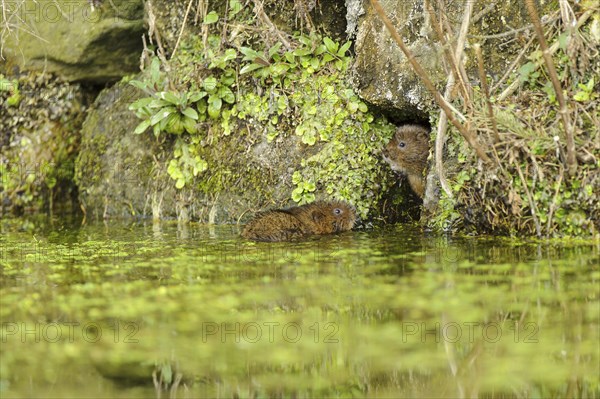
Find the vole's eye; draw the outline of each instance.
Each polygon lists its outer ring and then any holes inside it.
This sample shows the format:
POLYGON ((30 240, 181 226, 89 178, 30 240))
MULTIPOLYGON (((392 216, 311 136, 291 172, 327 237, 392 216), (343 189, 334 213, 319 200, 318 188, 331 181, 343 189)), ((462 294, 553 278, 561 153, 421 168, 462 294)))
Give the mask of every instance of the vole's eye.
POLYGON ((335 215, 339 215, 342 214, 342 210, 339 208, 335 208, 333 211, 335 215))
POLYGON ((398 146, 401 148, 403 148, 407 145, 406 144, 404 141, 400 141, 402 142, 399 142, 398 146))

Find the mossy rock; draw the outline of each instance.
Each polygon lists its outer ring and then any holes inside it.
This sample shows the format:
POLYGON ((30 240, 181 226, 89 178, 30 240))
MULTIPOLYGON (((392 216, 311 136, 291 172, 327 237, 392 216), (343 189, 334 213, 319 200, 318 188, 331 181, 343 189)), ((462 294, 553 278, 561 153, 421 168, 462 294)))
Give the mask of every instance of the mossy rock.
POLYGON ((7 66, 16 66, 21 70, 45 71, 54 73, 69 81, 83 81, 98 84, 119 80, 124 75, 137 71, 139 67, 139 55, 142 49, 141 37, 144 32, 144 23, 143 2, 119 0, 98 2, 57 0, 49 2, 8 2, 0 15, 0 25, 4 25, 3 15, 19 25, 9 34, 3 35, 3 55, 8 59, 7 66), (100 4, 96 8, 91 4, 100 4))

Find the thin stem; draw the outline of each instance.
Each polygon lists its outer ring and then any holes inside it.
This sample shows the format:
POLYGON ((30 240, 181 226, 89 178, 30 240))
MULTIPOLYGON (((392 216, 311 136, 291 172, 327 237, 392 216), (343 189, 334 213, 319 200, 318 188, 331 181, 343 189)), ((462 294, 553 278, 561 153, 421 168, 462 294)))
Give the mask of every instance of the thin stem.
POLYGON ((189 0, 187 8, 184 17, 180 31, 171 56, 172 60, 175 55, 177 50, 181 39, 183 34, 184 29, 186 25, 188 17, 192 4, 194 0, 189 0))
POLYGON ((478 71, 484 96, 486 101, 487 106, 488 116, 492 125, 494 139, 496 143, 500 142, 500 139, 497 127, 497 125, 493 110, 493 107, 490 99, 489 90, 487 82, 487 77, 485 72, 484 67, 483 57, 480 44, 475 44, 475 50, 476 54, 478 63, 478 71))
POLYGON ((577 168, 577 162, 575 150, 574 136, 566 101, 564 97, 563 92, 553 60, 545 38, 541 22, 539 17, 533 0, 525 0, 528 12, 534 26, 542 52, 543 58, 560 107, 558 111, 561 116, 566 135, 567 147, 567 170, 570 175, 575 175, 577 168))

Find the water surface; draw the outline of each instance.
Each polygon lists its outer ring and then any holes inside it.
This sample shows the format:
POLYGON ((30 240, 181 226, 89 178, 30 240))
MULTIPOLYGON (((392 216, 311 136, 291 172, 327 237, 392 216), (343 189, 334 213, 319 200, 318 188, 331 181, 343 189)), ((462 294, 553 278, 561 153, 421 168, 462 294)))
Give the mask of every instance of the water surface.
POLYGON ((598 240, 537 242, 490 237, 460 237, 424 233, 416 228, 400 225, 328 236, 292 243, 253 243, 240 239, 238 226, 179 225, 175 223, 130 222, 86 223, 56 219, 4 219, 0 227, 0 320, 2 324, 0 354, 0 393, 1 397, 166 397, 440 397, 600 397, 600 347, 599 267, 600 247, 598 240))

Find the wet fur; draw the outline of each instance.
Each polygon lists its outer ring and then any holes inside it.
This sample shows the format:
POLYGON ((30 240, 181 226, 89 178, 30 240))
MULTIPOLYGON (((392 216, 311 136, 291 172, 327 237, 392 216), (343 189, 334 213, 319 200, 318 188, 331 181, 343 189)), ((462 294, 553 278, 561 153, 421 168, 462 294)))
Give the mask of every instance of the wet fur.
POLYGON ((245 238, 257 241, 287 241, 311 235, 331 234, 351 230, 356 220, 356 213, 354 207, 342 201, 319 201, 298 207, 272 210, 259 213, 244 227, 241 235, 245 238))
POLYGON ((425 190, 425 180, 424 173, 427 166, 427 159, 429 155, 429 133, 427 129, 421 126, 415 125, 405 125, 399 127, 391 141, 387 145, 383 151, 383 159, 391 166, 392 170, 406 174, 410 185, 414 192, 422 198, 425 190), (403 148, 399 145, 403 143, 403 148))

